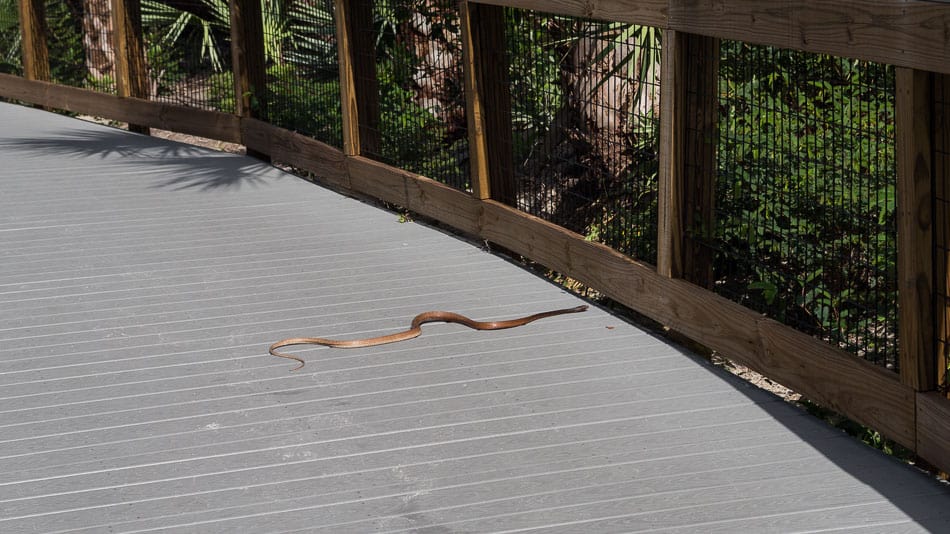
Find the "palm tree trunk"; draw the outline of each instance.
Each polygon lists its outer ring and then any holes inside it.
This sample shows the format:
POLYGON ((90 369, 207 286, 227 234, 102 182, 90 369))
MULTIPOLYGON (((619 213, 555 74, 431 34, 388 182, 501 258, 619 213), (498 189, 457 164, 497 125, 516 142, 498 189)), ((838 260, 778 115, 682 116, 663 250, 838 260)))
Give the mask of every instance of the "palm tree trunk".
POLYGON ((462 84, 460 64, 461 60, 461 47, 457 19, 457 13, 453 0, 425 0, 401 27, 399 38, 419 61, 412 77, 415 85, 416 103, 442 120, 447 127, 447 136, 451 139, 464 135, 465 126, 464 103, 460 90, 462 84))
POLYGON ((99 81, 108 78, 114 78, 114 67, 115 55, 112 40, 113 28, 111 6, 109 0, 83 0, 83 41, 88 72, 92 79, 99 81))

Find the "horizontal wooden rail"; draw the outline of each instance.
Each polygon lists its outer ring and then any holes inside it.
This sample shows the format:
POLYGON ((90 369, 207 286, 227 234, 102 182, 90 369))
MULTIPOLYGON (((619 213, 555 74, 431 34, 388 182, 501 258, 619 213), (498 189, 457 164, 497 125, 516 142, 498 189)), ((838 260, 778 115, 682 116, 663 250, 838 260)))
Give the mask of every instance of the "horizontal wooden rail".
POLYGON ((122 97, 90 90, 30 80, 7 74, 0 73, 0 96, 42 106, 80 114, 102 117, 127 123, 179 132, 234 143, 242 142, 239 118, 233 114, 199 109, 129 97, 122 97))
POLYGON ((950 72, 950 5, 926 0, 784 0, 780 2, 757 0, 670 0, 668 27, 681 31, 760 44, 867 60, 930 71, 950 72))
POLYGON ((915 449, 918 455, 937 466, 945 472, 950 472, 950 402, 941 394, 935 392, 917 393, 917 419, 918 435, 915 449))
POLYGON ((344 154, 339 150, 307 136, 278 127, 257 119, 246 118, 241 121, 242 142, 250 152, 260 153, 284 164, 306 170, 320 169, 320 179, 338 187, 351 188, 350 180, 346 170, 344 154))
POLYGON ((646 25, 707 36, 885 63, 928 71, 950 73, 950 4, 931 0, 785 0, 778 2, 754 0, 479 0, 483 3, 558 14, 646 25))
POLYGON ((533 10, 546 13, 619 22, 624 22, 659 27, 669 27, 668 13, 671 1, 667 0, 477 0, 478 3, 533 10))

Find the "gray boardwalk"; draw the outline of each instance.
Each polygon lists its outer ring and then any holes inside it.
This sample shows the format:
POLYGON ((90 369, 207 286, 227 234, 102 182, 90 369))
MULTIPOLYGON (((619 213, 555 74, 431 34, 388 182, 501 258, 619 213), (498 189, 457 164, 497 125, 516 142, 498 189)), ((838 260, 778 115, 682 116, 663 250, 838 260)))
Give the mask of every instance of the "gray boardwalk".
POLYGON ((30 109, 0 103, 0 532, 426 532, 887 532, 950 531, 950 490, 602 310, 556 317, 511 330, 481 333, 456 325, 427 325, 422 337, 400 344, 353 350, 301 347, 307 367, 291 374, 294 363, 267 355, 268 344, 289 336, 365 337, 400 331, 420 310, 445 309, 480 319, 508 318, 581 303, 559 288, 467 242, 318 187, 248 158, 196 149, 30 109))

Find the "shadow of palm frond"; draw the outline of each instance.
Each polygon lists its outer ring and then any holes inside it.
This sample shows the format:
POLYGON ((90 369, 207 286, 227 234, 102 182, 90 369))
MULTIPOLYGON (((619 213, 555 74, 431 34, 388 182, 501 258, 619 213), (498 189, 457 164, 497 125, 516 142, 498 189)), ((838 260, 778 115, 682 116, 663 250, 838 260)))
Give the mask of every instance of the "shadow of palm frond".
POLYGON ((178 159, 166 159, 153 162, 152 167, 157 166, 162 169, 161 174, 166 177, 163 181, 152 187, 176 190, 195 189, 203 190, 220 189, 235 189, 246 185, 258 187, 267 185, 279 176, 270 167, 245 156, 222 154, 205 155, 178 159))
POLYGON ((121 158, 125 164, 139 168, 131 174, 138 176, 150 170, 162 177, 163 181, 153 187, 180 190, 194 188, 202 190, 239 187, 243 185, 264 185, 275 176, 270 166, 244 156, 219 152, 158 138, 135 134, 122 130, 105 128, 90 130, 84 129, 72 129, 57 136, 39 137, 28 137, 0 140, 0 149, 14 149, 22 153, 44 156, 53 153, 79 158, 121 158), (263 179, 266 173, 268 180, 263 179))

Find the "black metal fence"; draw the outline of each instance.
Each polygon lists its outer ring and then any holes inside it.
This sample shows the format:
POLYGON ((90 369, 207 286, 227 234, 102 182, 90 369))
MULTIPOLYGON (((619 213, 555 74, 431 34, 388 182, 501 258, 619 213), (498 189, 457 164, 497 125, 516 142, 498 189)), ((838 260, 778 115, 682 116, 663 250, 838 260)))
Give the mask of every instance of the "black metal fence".
POLYGON ((506 10, 512 105, 514 172, 517 178, 517 207, 637 258, 656 264, 657 234, 660 31, 651 27, 594 21, 518 10, 506 10))
POLYGON ((23 75, 21 40, 22 42, 19 19, 18 4, 16 0, 0 0, 0 73, 14 74, 19 76, 23 75))
POLYGON ((284 11, 279 11, 280 3, 266 4, 263 12, 264 24, 265 61, 267 65, 266 118, 271 123, 309 136, 335 147, 343 147, 340 89, 335 15, 332 0, 320 0, 312 2, 293 2, 285 4, 284 11))
POLYGON ((376 116, 366 124, 373 142, 364 144, 364 152, 367 156, 434 179, 461 190, 471 190, 468 162, 469 157, 458 5, 454 0, 431 0, 423 2, 408 0, 383 0, 367 3, 372 6, 372 25, 357 30, 365 34, 357 38, 375 45, 363 52, 373 54, 373 58, 362 58, 377 66, 374 73, 364 73, 364 78, 355 80, 358 85, 378 88, 376 116))
MULTIPOLYGON (((91 12, 87 16, 81 6, 57 0, 46 0, 45 9, 47 31, 46 36, 49 58, 50 75, 54 82, 75 87, 90 87, 101 89, 108 87, 110 82, 106 81, 109 73, 104 71, 97 79, 87 70, 87 61, 98 59, 98 54, 91 45, 96 44, 94 38, 84 37, 84 25, 90 20, 100 20, 99 13, 91 12)), ((111 25, 96 30, 98 36, 111 36, 111 25)))
POLYGON ((945 393, 950 393, 950 252, 945 245, 948 241, 950 229, 950 173, 950 115, 950 84, 946 77, 937 77, 937 82, 934 86, 934 105, 933 127, 935 152, 934 157, 934 228, 935 324, 938 376, 938 383, 945 393))
POLYGON ((894 121, 895 76, 893 68, 878 64, 735 42, 721 43, 718 166, 715 230, 707 245, 715 250, 714 291, 803 331, 822 338, 865 359, 897 370, 896 183, 894 121))
POLYGON ((141 5, 143 29, 149 75, 149 97, 154 100, 186 106, 228 112, 234 112, 234 87, 231 72, 230 29, 230 15, 226 4, 194 0, 177 0, 174 5, 154 0, 142 0, 141 5))

